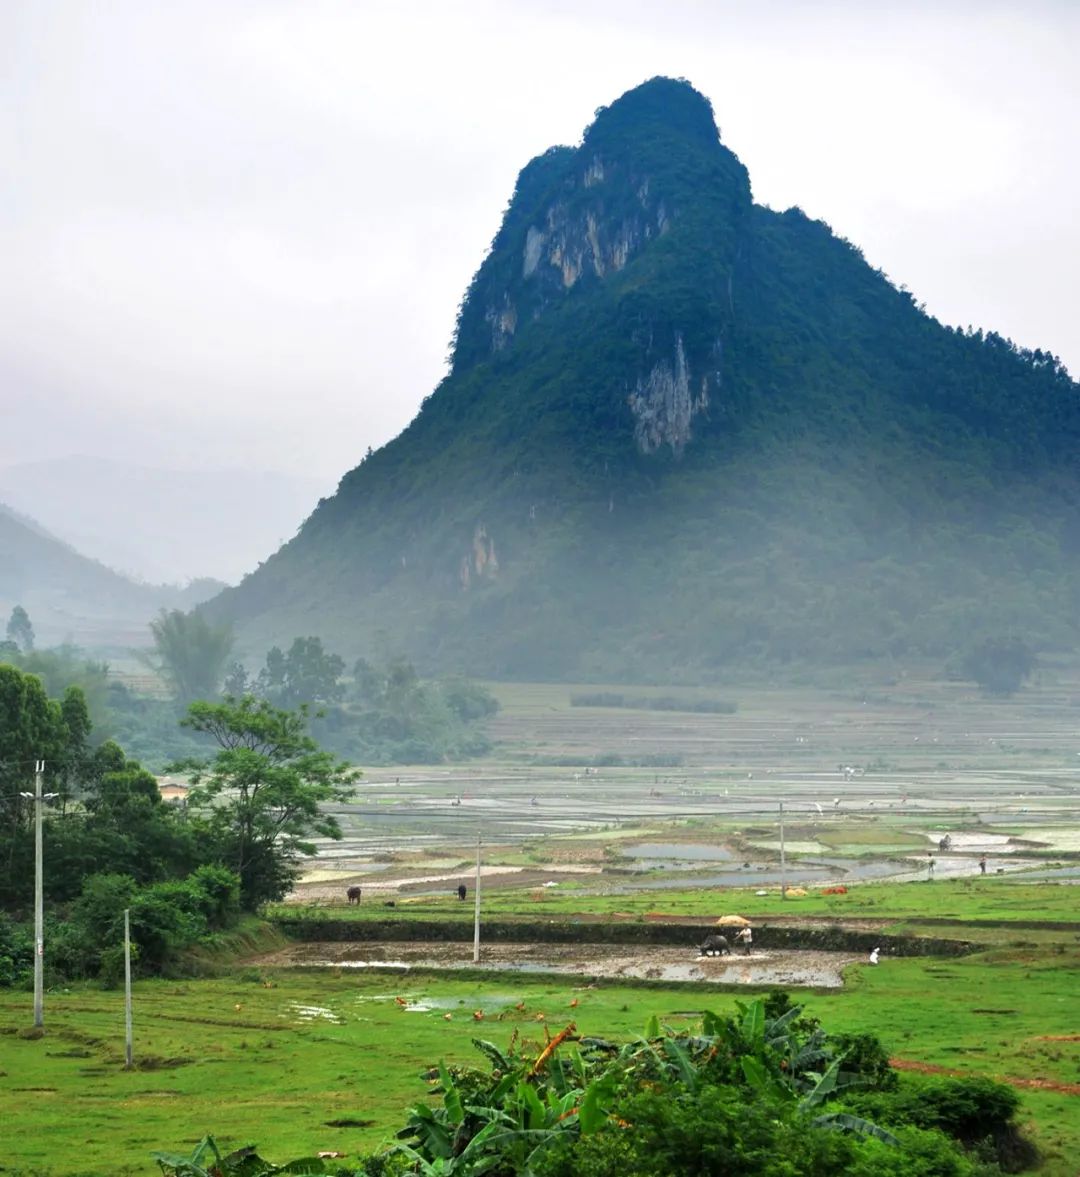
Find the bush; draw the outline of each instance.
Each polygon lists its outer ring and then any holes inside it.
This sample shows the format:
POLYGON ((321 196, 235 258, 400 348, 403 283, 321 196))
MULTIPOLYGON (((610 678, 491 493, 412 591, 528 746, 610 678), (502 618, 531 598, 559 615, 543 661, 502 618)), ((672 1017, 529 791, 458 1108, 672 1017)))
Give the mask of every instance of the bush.
POLYGON ((890 1066, 888 1054, 877 1037, 868 1033, 856 1034, 838 1034, 832 1037, 837 1053, 842 1059, 842 1071, 856 1077, 868 1086, 883 1091, 896 1091, 899 1081, 898 1073, 890 1066))
POLYGON ((193 872, 185 882, 191 889, 195 902, 210 927, 216 929, 228 926, 240 913, 240 879, 235 873, 220 865, 204 865, 193 872))
POLYGON ((0 987, 8 987, 22 984, 32 976, 33 968, 33 934, 29 925, 17 924, 4 913, 0 911, 0 987))

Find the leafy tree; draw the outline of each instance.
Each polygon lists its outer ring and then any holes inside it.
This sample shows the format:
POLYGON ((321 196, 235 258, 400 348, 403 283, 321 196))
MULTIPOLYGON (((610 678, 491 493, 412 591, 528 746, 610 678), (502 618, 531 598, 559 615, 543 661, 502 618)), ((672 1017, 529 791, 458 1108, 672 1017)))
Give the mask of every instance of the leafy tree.
POLYGON ((78 647, 68 642, 48 649, 36 649, 21 656, 16 663, 24 672, 39 676, 49 696, 59 699, 70 686, 78 687, 82 692, 92 721, 99 730, 108 726, 109 667, 106 662, 90 658, 78 647))
POLYGON ((498 702, 491 692, 481 685, 461 677, 454 677, 442 683, 442 692, 447 704, 460 721, 467 723, 488 718, 496 713, 499 708, 498 702))
POLYGON ((1034 670, 1037 660, 1034 653, 1024 640, 1015 636, 999 638, 988 638, 970 650, 963 660, 962 669, 965 676, 975 681, 984 693, 1006 696, 1016 693, 1034 670))
POLYGON ((50 783, 58 773, 66 758, 66 735, 60 705, 49 699, 40 680, 10 665, 0 663, 0 837, 11 831, 13 837, 19 825, 29 821, 29 808, 18 795, 32 783, 35 761, 44 759, 50 783))
POLYGON ((192 772, 194 787, 189 794, 188 807, 203 813, 217 843, 222 861, 240 877, 241 902, 248 910, 265 901, 283 897, 294 879, 298 856, 316 853, 309 836, 341 837, 337 820, 320 809, 324 802, 347 800, 359 773, 320 748, 307 733, 307 710, 302 706, 297 713, 278 709, 266 701, 247 696, 218 703, 198 702, 191 704, 182 725, 212 738, 219 750, 210 761, 186 761, 173 768, 192 772))
POLYGON ((240 661, 233 661, 227 668, 223 683, 223 694, 239 697, 249 693, 253 693, 253 684, 246 668, 240 661))
POLYGON ((286 654, 277 645, 268 652, 265 667, 260 673, 255 684, 256 693, 278 706, 292 710, 302 704, 320 705, 336 703, 344 696, 344 688, 340 681, 346 665, 338 655, 324 651, 320 637, 296 637, 286 654))
POLYGON ((80 686, 69 686, 65 691, 60 703, 60 711, 66 738, 66 751, 60 785, 61 807, 65 808, 74 793, 87 778, 91 762, 90 735, 93 727, 85 693, 80 686))
POLYGON ((101 975, 106 982, 118 981, 122 965, 121 953, 124 908, 130 909, 132 939, 141 972, 157 973, 165 970, 180 952, 201 941, 209 932, 229 926, 238 915, 238 880, 231 872, 219 867, 206 866, 186 876, 141 886, 133 876, 116 872, 94 874, 87 879, 78 900, 71 906, 69 925, 53 954, 69 976, 101 975))
POLYGON ((186 704, 195 700, 216 697, 226 664, 234 643, 231 625, 213 626, 199 612, 185 613, 177 609, 169 610, 162 609, 157 618, 149 623, 155 651, 141 655, 143 661, 162 676, 176 702, 186 704))
POLYGON ((7 639, 18 647, 22 652, 27 653, 33 650, 35 638, 33 627, 26 611, 21 605, 15 605, 12 610, 6 629, 7 639))

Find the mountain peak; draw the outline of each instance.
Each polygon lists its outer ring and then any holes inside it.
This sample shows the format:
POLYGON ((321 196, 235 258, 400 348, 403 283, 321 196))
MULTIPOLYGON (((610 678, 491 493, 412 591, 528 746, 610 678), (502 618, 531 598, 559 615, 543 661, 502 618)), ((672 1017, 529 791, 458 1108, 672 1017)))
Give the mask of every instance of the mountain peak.
POLYGON ((694 138, 709 145, 718 142, 719 135, 710 101, 686 80, 657 76, 629 90, 608 106, 602 106, 596 112, 595 120, 585 132, 583 146, 589 149, 603 148, 613 137, 629 134, 635 136, 664 132, 694 138))
POLYGON ((1019 351, 997 336, 947 330, 820 222, 753 206, 746 169, 720 141, 708 102, 685 82, 655 77, 599 111, 577 147, 554 147, 524 167, 500 228, 467 293, 458 323, 453 369, 406 431, 351 472, 294 539, 239 586, 206 607, 213 619, 234 621, 253 654, 321 625, 323 640, 351 656, 368 653, 380 633, 422 664, 492 676, 599 682, 720 679, 758 669, 851 663, 942 662, 991 635, 1014 634, 1040 650, 1080 644, 1073 591, 1080 578, 1080 391, 1050 356, 1019 351))
POLYGON ((511 203, 490 251, 470 285, 458 320, 452 368, 458 374, 511 348, 533 323, 605 284, 626 282, 668 232, 706 220, 721 249, 715 258, 727 279, 737 227, 751 207, 749 177, 738 159, 721 144, 709 101, 685 81, 657 76, 624 94, 609 106, 600 108, 577 148, 555 147, 532 160, 520 173, 511 203))

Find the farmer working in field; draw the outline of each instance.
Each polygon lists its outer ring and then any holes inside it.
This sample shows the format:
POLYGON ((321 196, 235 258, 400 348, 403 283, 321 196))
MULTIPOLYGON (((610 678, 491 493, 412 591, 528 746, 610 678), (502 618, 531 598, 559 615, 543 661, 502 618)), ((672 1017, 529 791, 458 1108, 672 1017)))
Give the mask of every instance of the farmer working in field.
POLYGON ((742 943, 745 955, 749 956, 751 952, 752 936, 751 927, 747 926, 741 929, 737 934, 735 938, 737 943, 742 943))

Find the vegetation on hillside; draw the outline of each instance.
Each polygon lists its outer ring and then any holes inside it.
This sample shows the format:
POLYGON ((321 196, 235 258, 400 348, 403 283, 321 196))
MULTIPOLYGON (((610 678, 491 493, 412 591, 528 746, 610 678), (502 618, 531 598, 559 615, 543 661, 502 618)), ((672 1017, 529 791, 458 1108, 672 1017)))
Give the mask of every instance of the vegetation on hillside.
POLYGON ((555 148, 524 168, 502 225, 459 311, 451 372, 400 437, 359 464, 284 548, 238 587, 205 608, 209 617, 234 621, 244 643, 266 646, 302 629, 314 609, 327 642, 353 658, 379 633, 424 670, 451 667, 491 677, 585 681, 714 681, 740 670, 931 658, 942 665, 987 640, 1015 637, 1035 652, 1075 646, 1080 537, 1075 523, 1080 492, 1073 456, 1080 434, 1078 389, 1051 352, 1022 350, 994 333, 944 327, 823 223, 753 205, 745 169, 718 140, 708 103, 684 83, 655 78, 599 112, 579 148, 555 148), (640 444, 645 416, 654 441, 640 444))

